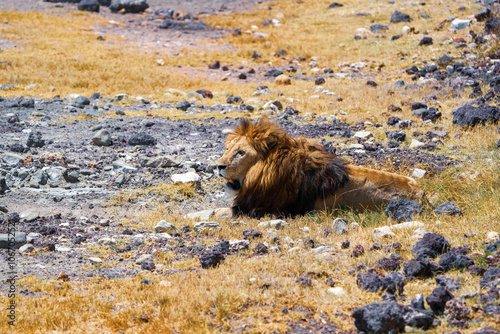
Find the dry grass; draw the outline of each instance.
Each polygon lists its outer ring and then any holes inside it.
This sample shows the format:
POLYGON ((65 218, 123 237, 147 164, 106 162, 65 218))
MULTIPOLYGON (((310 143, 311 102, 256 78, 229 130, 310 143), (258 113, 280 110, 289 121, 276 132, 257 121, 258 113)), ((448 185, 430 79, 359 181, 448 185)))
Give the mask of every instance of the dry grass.
MULTIPOLYGON (((429 211, 417 219, 425 223, 427 231, 443 234, 454 247, 468 243, 474 252, 485 252, 482 244, 488 231, 497 230, 500 217, 500 158, 496 145, 496 127, 491 125, 467 131, 451 125, 451 109, 468 101, 466 93, 456 98, 447 90, 436 91, 429 87, 419 90, 395 89, 392 84, 398 79, 411 80, 402 70, 425 60, 436 59, 448 51, 453 55, 459 55, 453 44, 440 44, 454 36, 446 29, 436 30, 438 17, 463 17, 479 11, 479 7, 470 1, 450 2, 431 0, 424 6, 389 5, 386 1, 363 1, 346 0, 342 8, 326 10, 331 1, 285 1, 261 5, 273 8, 238 14, 205 18, 210 25, 225 28, 243 28, 242 36, 230 36, 220 42, 234 45, 236 53, 211 52, 197 53, 186 49, 179 58, 148 54, 125 47, 120 37, 107 36, 108 43, 99 42, 88 27, 108 23, 96 16, 82 13, 56 16, 40 13, 0 12, 0 37, 20 43, 17 48, 3 50, 2 61, 11 61, 12 66, 0 67, 0 85, 15 80, 16 90, 2 92, 2 96, 36 95, 43 98, 74 93, 88 96, 95 92, 108 96, 121 93, 164 101, 168 87, 188 91, 207 87, 218 94, 210 104, 224 102, 223 91, 250 98, 257 85, 206 81, 201 74, 212 60, 217 60, 234 66, 287 65, 289 59, 300 56, 308 59, 297 66, 304 76, 314 75, 307 63, 312 56, 318 57, 318 67, 350 72, 349 68, 338 64, 364 61, 369 66, 361 72, 368 75, 359 79, 328 79, 324 87, 336 95, 311 99, 313 82, 294 80, 291 86, 268 85, 273 92, 281 91, 280 100, 294 99, 293 106, 304 114, 329 115, 340 109, 348 113, 337 117, 351 123, 363 120, 385 124, 389 104, 402 105, 401 101, 422 101, 425 96, 436 94, 438 100, 431 103, 440 107, 444 117, 436 124, 425 124, 417 120, 411 130, 425 132, 436 127, 450 132, 441 152, 465 162, 439 175, 427 177, 419 181, 437 204, 451 200, 463 210, 463 217, 438 216, 429 211), (387 24, 394 9, 407 13, 415 19, 410 25, 420 32, 391 42, 389 37, 400 33, 403 24, 392 24, 386 38, 369 37, 365 40, 353 40, 357 28, 369 28, 372 23, 387 24), (179 65, 201 71, 198 79, 170 73, 168 69, 179 65), (429 31, 436 42, 432 47, 417 47, 424 31, 429 31), (252 25, 269 34, 269 39, 256 39, 246 32, 252 25), (283 27, 259 27, 263 20, 279 17, 283 27), (288 52, 286 61, 272 55, 281 48, 288 52), (154 60, 162 56, 167 66, 157 67, 154 60), (368 78, 379 82, 379 87, 365 86, 368 78), (262 59, 250 61, 254 49, 262 55, 262 59), (23 86, 36 83, 36 89, 24 91, 23 86), (429 13, 433 19, 419 19, 420 13, 429 13), (477 235, 466 239, 463 234, 472 232, 477 235), (457 12, 464 4, 467 8, 465 12, 457 12), (370 16, 356 16, 357 11, 370 16)), ((252 250, 258 242, 272 243, 272 237, 279 236, 284 251, 263 256, 249 256, 253 251, 243 252, 241 256, 230 256, 219 268, 202 270, 196 258, 176 260, 168 249, 155 255, 156 266, 183 271, 165 276, 144 272, 137 277, 122 279, 60 282, 29 277, 20 280, 20 287, 43 293, 38 297, 18 296, 18 321, 15 329, 9 326, 5 317, 0 318, 0 332, 21 333, 48 333, 52 331, 68 333, 171 333, 215 333, 227 330, 252 333, 285 332, 290 322, 305 317, 293 306, 304 306, 312 311, 315 318, 324 315, 345 330, 354 329, 350 315, 355 307, 381 300, 379 294, 362 292, 347 271, 361 264, 371 265, 386 254, 381 251, 368 252, 360 258, 350 257, 350 250, 341 250, 339 244, 348 237, 352 245, 361 244, 368 250, 375 241, 370 233, 374 227, 392 224, 382 212, 360 213, 348 211, 318 213, 287 220, 289 224, 285 229, 264 235, 263 239, 251 243, 252 250), (344 236, 322 234, 336 216, 360 223, 361 227, 344 236), (305 238, 336 248, 335 252, 316 255, 304 249, 289 253, 290 248, 302 245, 305 238), (350 295, 346 298, 336 298, 326 294, 325 277, 332 277, 350 295), (312 278, 313 286, 305 289, 294 281, 305 274, 312 278), (152 280, 154 285, 140 284, 143 277, 152 280), (280 312, 284 305, 291 311, 287 314, 280 312), (293 244, 284 243, 286 236, 294 240, 293 244)), ((111 204, 116 205, 137 201, 152 195, 173 200, 196 199, 194 189, 183 186, 161 185, 153 188, 120 193, 111 204)), ((242 226, 232 226, 229 220, 220 220, 221 230, 211 232, 202 242, 211 245, 221 239, 241 239, 243 230, 257 227, 258 221, 244 218, 242 226)), ((178 226, 193 224, 164 204, 151 211, 137 214, 144 227, 151 229, 161 219, 167 219, 178 226)), ((405 293, 410 299, 420 292, 428 296, 436 284, 431 280, 414 280, 406 285, 405 293)), ((413 231, 399 231, 394 241, 402 243, 404 260, 412 259, 413 231)), ((462 293, 477 292, 480 278, 454 270, 448 276, 464 278, 462 293)), ((156 115, 168 117, 203 117, 158 109, 156 115)), ((485 325, 499 326, 491 320, 480 323, 470 322, 471 327, 461 332, 470 333, 485 325)), ((386 138, 381 129, 369 128, 380 141, 386 138)), ((414 120, 407 105, 398 116, 414 120)), ((435 332, 450 331, 444 319, 435 332)), ((105 256, 110 251, 103 248, 91 250, 105 256)))

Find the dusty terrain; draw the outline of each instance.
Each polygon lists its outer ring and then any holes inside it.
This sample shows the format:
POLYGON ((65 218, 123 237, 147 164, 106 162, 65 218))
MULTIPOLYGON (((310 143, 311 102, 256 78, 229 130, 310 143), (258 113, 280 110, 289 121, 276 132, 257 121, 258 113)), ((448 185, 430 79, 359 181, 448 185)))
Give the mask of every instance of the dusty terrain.
MULTIPOLYGON (((392 241, 385 239, 379 243, 371 235, 372 228, 387 222, 383 212, 365 215, 349 212, 334 215, 361 223, 363 229, 337 236, 331 213, 319 213, 287 221, 293 231, 270 231, 266 221, 219 219, 209 216, 213 208, 230 206, 232 199, 225 194, 223 180, 214 172, 216 161, 224 151, 224 130, 237 125, 240 117, 269 116, 293 136, 302 135, 319 140, 339 156, 353 163, 411 175, 416 170, 425 170, 427 178, 452 178, 434 189, 424 182, 433 206, 455 198, 465 207, 468 203, 455 191, 462 181, 470 196, 495 187, 497 178, 486 179, 498 162, 495 153, 498 132, 494 124, 472 133, 451 124, 453 116, 445 107, 437 123, 413 113, 409 96, 421 89, 401 67, 397 78, 407 81, 405 88, 390 87, 383 94, 405 96, 394 103, 403 107, 406 117, 385 106, 379 118, 363 113, 354 121, 342 121, 343 112, 324 113, 285 106, 231 103, 226 100, 231 94, 218 94, 214 99, 170 88, 164 100, 97 92, 106 96, 56 96, 47 99, 25 93, 0 99, 0 233, 5 233, 8 222, 15 223, 17 233, 25 232, 33 248, 16 257, 17 273, 20 278, 19 293, 30 305, 40 298, 47 301, 60 292, 59 301, 71 292, 88 295, 87 288, 96 290, 110 314, 124 312, 126 320, 95 320, 93 314, 80 324, 71 328, 72 317, 56 322, 28 319, 23 325, 42 326, 62 332, 85 332, 87 324, 92 331, 149 332, 148 324, 163 323, 158 329, 168 332, 271 332, 275 323, 280 333, 321 333, 356 332, 349 311, 366 303, 358 298, 336 299, 326 304, 337 312, 324 312, 319 304, 303 298, 325 298, 316 288, 340 286, 359 294, 356 274, 365 273, 378 259, 393 251, 392 241), (187 308, 196 309, 194 318, 165 327, 156 301, 155 293, 142 291, 150 283, 163 301, 161 289, 179 294, 174 297, 165 294, 165 301, 187 294, 190 300, 209 298, 209 310, 199 311, 191 304, 173 319, 188 315, 187 308), (206 276, 202 258, 224 248, 227 268, 218 268, 227 279, 206 276), (251 297, 238 296, 230 308, 232 299, 222 292, 209 293, 219 285, 228 291, 243 286, 251 297), (471 138, 487 139, 488 154, 472 157, 471 138), (175 184, 172 177, 196 174, 196 182, 175 184), (409 139, 398 142, 384 133, 405 130, 409 139), (126 289, 140 289, 137 301, 126 301, 126 289), (195 227, 200 220, 219 223, 218 229, 195 227), (383 140, 367 140, 361 136, 363 132, 382 134, 383 140), (147 311, 135 306, 144 297, 151 306, 147 311), (368 253, 364 256, 353 255, 363 243, 368 253), (423 143, 418 149, 407 144, 415 138, 423 143), (96 143, 106 137, 106 130, 112 143, 104 145, 96 143), (311 250, 332 246, 320 256, 311 250), (161 219, 176 226, 158 228, 161 219), (268 274, 277 266, 282 266, 279 273, 268 274), (478 177, 478 186, 468 187, 478 177), (491 160, 493 167, 482 167, 491 160)), ((236 29, 158 29, 163 19, 156 11, 170 8, 191 13, 199 19, 249 10, 260 1, 173 1, 149 0, 150 9, 144 14, 117 14, 102 6, 100 14, 112 25, 85 27, 109 45, 118 44, 111 36, 122 36, 122 49, 155 54, 155 59, 179 56, 205 51, 236 52, 234 46, 219 41, 239 33, 236 29)), ((498 211, 476 217, 471 203, 464 218, 437 216, 430 206, 423 216, 427 230, 453 236, 453 246, 475 251, 477 265, 497 267, 498 254, 487 260, 484 252, 486 231, 498 231, 498 211)), ((421 95, 431 116, 440 106, 438 101, 462 95, 464 100, 481 106, 492 77, 500 72, 495 64, 474 58, 467 63, 473 71, 457 70, 446 77, 446 65, 434 76, 445 76, 421 95), (485 90, 472 97, 467 80, 473 80, 485 90)), ((243 84, 271 86, 271 93, 258 97, 273 103, 287 93, 272 85, 275 78, 262 74, 275 68, 284 71, 299 61, 283 57, 280 61, 239 66, 230 64, 227 72, 184 66, 170 66, 169 71, 205 80, 202 89, 211 90, 210 82, 242 83, 240 73, 250 73, 243 84)), ((466 323, 446 325, 450 319, 442 315, 434 325, 450 330, 471 326, 470 333, 484 327, 481 319, 486 313, 488 324, 498 324, 498 309, 477 305, 478 276, 458 269, 450 275, 464 285, 462 292, 475 314, 466 323)), ((2 0, 0 10, 39 11, 61 16, 76 9, 76 4, 2 0)), ((322 79, 334 79, 341 75, 364 83, 362 89, 372 89, 366 80, 384 81, 372 73, 348 64, 323 73, 322 79)), ((424 285, 408 279, 409 291, 396 297, 405 305, 419 293, 430 293, 436 284, 432 278, 424 285)), ((415 234, 404 232, 397 236, 404 260, 410 260, 415 234)), ((322 87, 316 75, 288 70, 291 79, 322 87)), ((22 47, 21 42, 5 40, 0 36, 0 49, 22 47)), ((14 81, 1 81, 0 85, 22 85, 14 81)), ((336 96, 332 103, 342 106, 342 98, 336 96)), ((2 283, 0 290, 4 295, 10 286, 2 283)), ((397 299, 384 295, 369 300, 397 299)), ((0 276, 9 273, 7 268, 0 266, 0 276)), ((308 95, 330 92, 312 89, 308 95)), ((485 196, 493 202, 497 192, 485 196)), ((3 258, 8 258, 6 250, 0 250, 3 258)), ((498 308, 498 298, 492 304, 498 308)))

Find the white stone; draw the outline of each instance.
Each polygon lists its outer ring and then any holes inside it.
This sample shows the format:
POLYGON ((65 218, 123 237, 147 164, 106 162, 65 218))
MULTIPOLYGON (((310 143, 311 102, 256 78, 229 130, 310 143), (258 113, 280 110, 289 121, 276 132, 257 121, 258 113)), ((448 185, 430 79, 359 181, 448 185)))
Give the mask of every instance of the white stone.
POLYGON ((335 297, 347 297, 348 295, 348 294, 343 288, 339 287, 335 287, 327 289, 327 293, 335 297))
POLYGON ((243 250, 248 248, 250 243, 248 240, 229 240, 230 248, 237 251, 239 250, 243 250))
POLYGON ((26 244, 24 245, 19 248, 19 252, 22 254, 24 254, 32 251, 36 248, 31 244, 26 244))
POLYGON ((311 252, 316 253, 331 252, 335 250, 335 249, 329 246, 318 246, 320 247, 313 248, 311 251, 311 252))
POLYGON ((153 261, 154 258, 153 257, 151 254, 143 254, 137 259, 136 259, 135 263, 139 265, 146 261, 153 261))
POLYGON ((354 222, 350 224, 349 227, 350 230, 354 230, 358 228, 359 228, 359 224, 355 222, 354 222))
POLYGON ((361 144, 352 144, 348 146, 348 149, 353 150, 363 150, 364 148, 365 147, 361 144))
POLYGON ((171 178, 174 183, 185 183, 196 182, 200 181, 201 178, 197 173, 193 172, 186 172, 188 173, 180 174, 175 174, 171 176, 171 178))
POLYGON ((93 257, 89 258, 89 261, 93 263, 101 263, 104 261, 100 258, 96 257, 93 257))
POLYGON ((288 253, 292 253, 297 252, 302 248, 299 247, 292 247, 294 248, 290 248, 288 251, 288 253))
POLYGON ((404 26, 402 29, 402 33, 408 33, 411 29, 411 27, 409 26, 404 26))
POLYGON ((385 238, 388 237, 392 237, 396 235, 394 234, 389 226, 382 226, 384 227, 376 228, 374 229, 372 233, 373 237, 377 239, 385 238))
POLYGON ((166 90, 166 92, 174 95, 186 97, 187 95, 188 94, 182 91, 177 89, 170 88, 166 90))
POLYGON ((368 139, 374 136, 373 135, 371 132, 367 131, 359 131, 354 134, 354 138, 361 139, 368 139))
POLYGON ((461 30, 466 28, 470 25, 471 21, 471 20, 454 19, 451 23, 451 27, 456 30, 461 30))
POLYGON ((500 235, 499 233, 494 231, 491 231, 486 234, 486 241, 487 243, 491 243, 497 241, 499 239, 500 235))
POLYGON ((419 179, 423 177, 426 173, 426 171, 422 169, 416 168, 415 168, 412 174, 412 177, 415 178, 419 179))
POLYGON ((157 225, 155 228, 155 233, 160 233, 167 232, 171 230, 175 230, 176 228, 176 226, 171 223, 166 222, 165 220, 161 220, 157 225))
POLYGON ((255 32, 254 34, 253 32, 253 37, 258 38, 268 38, 269 36, 269 34, 260 32, 255 32))
POLYGON ((410 222, 405 222, 398 224, 397 224, 390 226, 391 230, 400 230, 418 228, 422 228, 424 227, 424 223, 417 221, 414 221, 410 222))
POLYGON ((271 227, 277 229, 281 229, 285 226, 289 224, 282 220, 272 220, 270 221, 265 221, 258 224, 258 227, 263 227, 263 228, 267 227, 271 227))
POLYGON ((107 237, 99 239, 97 243, 100 245, 114 245, 116 244, 116 240, 112 238, 108 238, 107 237))
POLYGON ((219 229, 220 227, 220 225, 218 223, 214 222, 200 222, 193 227, 196 232, 202 232, 208 230, 219 229))
POLYGON ((68 247, 56 245, 55 248, 56 251, 61 252, 70 252, 72 249, 68 247))
POLYGON ((43 236, 39 233, 32 232, 27 235, 26 240, 28 243, 32 243, 30 242, 38 238, 42 237, 43 236))
POLYGON ((425 145, 425 144, 416 139, 412 139, 412 141, 410 145, 411 150, 412 149, 420 147, 425 145))

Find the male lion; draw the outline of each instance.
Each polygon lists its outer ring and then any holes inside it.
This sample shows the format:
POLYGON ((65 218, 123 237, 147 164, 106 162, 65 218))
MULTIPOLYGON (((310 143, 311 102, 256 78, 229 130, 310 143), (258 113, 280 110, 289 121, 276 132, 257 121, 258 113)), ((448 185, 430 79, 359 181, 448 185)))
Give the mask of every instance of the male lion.
POLYGON ((291 137, 277 125, 264 117, 253 122, 245 119, 226 136, 226 152, 217 162, 220 175, 227 179, 227 188, 235 191, 235 198, 231 210, 233 217, 242 214, 257 218, 269 214, 281 216, 291 216, 305 213, 309 211, 342 206, 347 206, 358 210, 371 209, 387 204, 390 200, 408 197, 425 201, 424 192, 412 178, 352 165, 340 160, 323 146, 304 137, 291 137))

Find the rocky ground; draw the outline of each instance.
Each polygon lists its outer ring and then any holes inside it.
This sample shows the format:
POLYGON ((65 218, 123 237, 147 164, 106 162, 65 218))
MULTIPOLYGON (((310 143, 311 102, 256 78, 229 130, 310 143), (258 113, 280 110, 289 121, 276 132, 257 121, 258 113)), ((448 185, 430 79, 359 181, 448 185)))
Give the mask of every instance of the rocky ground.
MULTIPOLYGON (((121 95, 106 99, 98 93, 87 97, 75 95, 44 100, 30 97, 0 98, 0 222, 0 233, 5 233, 9 223, 16 226, 16 234, 27 234, 27 244, 21 247, 22 254, 36 251, 28 257, 18 257, 19 276, 57 279, 86 280, 92 277, 115 278, 137 275, 141 270, 150 270, 164 276, 171 272, 151 260, 155 251, 169 248, 176 256, 174 260, 199 257, 203 267, 211 267, 224 259, 221 254, 234 255, 254 237, 251 231, 241 240, 221 242, 210 248, 205 245, 210 237, 198 232, 217 226, 209 223, 173 226, 163 220, 151 229, 130 218, 163 203, 175 214, 197 216, 206 221, 213 208, 230 205, 231 199, 224 195, 223 184, 214 172, 215 161, 224 151, 224 129, 237 125, 238 121, 230 116, 237 111, 245 110, 249 116, 256 106, 229 96, 227 103, 213 106, 203 102, 210 95, 209 91, 187 92, 171 91, 187 97, 185 101, 178 103, 154 101, 121 95), (174 187, 190 180, 196 184, 194 198, 176 197, 152 191, 144 193, 129 201, 116 203, 128 194, 162 185, 174 187), (104 260, 94 255, 91 248, 106 245, 112 250, 105 260, 113 266, 98 266, 104 260), (161 117, 163 111, 175 111, 186 119, 161 117), (173 238, 177 240, 177 245, 167 242, 173 238)), ((270 102, 261 110, 294 136, 302 135, 319 139, 338 155, 358 164, 380 166, 390 159, 396 169, 403 167, 409 170, 425 166, 428 173, 437 174, 460 162, 438 153, 449 134, 438 129, 420 133, 411 129, 412 121, 393 116, 386 124, 375 124, 365 121, 349 124, 337 120, 335 116, 319 117, 284 107, 262 88, 257 91, 261 99, 270 102), (387 131, 387 142, 373 142, 370 131, 381 127, 387 131), (416 141, 409 149, 400 145, 408 134, 416 141)), ((455 111, 453 122, 463 126, 474 126, 485 121, 499 121, 500 109, 482 104, 497 98, 495 88, 499 86, 500 66, 491 63, 463 66, 453 60, 442 59, 446 64, 436 69, 426 66, 406 70, 415 79, 435 80, 438 86, 462 90, 479 82, 491 84, 491 92, 476 90, 469 105, 455 111)), ((426 329, 433 326, 433 315, 417 296, 403 312, 393 301, 404 287, 402 273, 383 275, 374 269, 361 268, 356 280, 360 288, 369 291, 388 290, 386 301, 376 305, 372 304, 353 313, 358 329, 362 329, 368 313, 395 313, 397 320, 394 329, 404 328, 405 324, 426 329)), ((408 279, 427 277, 455 268, 471 268, 467 249, 450 249, 449 243, 440 236, 428 235, 413 250, 416 258, 404 263, 404 276, 408 279), (428 261, 442 253, 452 254, 438 264, 428 261)), ((257 1, 152 1, 148 2, 155 11, 167 7, 199 14, 246 9, 257 1)), ((457 293, 456 282, 443 276, 438 283, 444 289, 438 289, 426 300, 434 312, 448 310, 457 327, 462 326, 469 309, 460 304, 447 306, 449 290, 457 293)), ((492 268, 484 280, 484 287, 493 287, 482 297, 482 311, 488 315, 498 315, 498 290, 494 287, 498 274, 498 253, 490 258, 492 268)), ((144 17, 111 13, 106 7, 100 13, 110 19, 122 18, 127 25, 103 33, 121 33, 132 43, 143 38, 132 37, 135 25, 143 23, 144 17)), ((0 3, 0 9, 39 10, 55 8, 74 8, 73 4, 13 0, 0 3)), ((337 332, 336 326, 328 321, 316 322, 311 317, 309 327, 299 323, 290 323, 290 332, 302 333, 311 328, 324 332, 337 332)), ((431 124, 441 116, 439 111, 413 100, 413 115, 431 124)), ((162 43, 173 43, 179 47, 205 36, 189 32, 172 31, 162 43)), ((392 255, 381 262, 380 268, 399 268, 399 257, 392 255)), ((154 35, 156 27, 152 26, 141 46, 154 46, 159 37, 154 35)), ((216 38, 227 32, 209 31, 216 38)), ((305 276, 299 284, 311 284, 305 276)), ((472 266, 481 276, 486 271, 472 266)), ((20 292, 28 295, 36 293, 26 289, 20 292)), ((262 245, 262 253, 267 253, 267 246, 262 245)), ((481 333, 499 333, 493 329, 481 333)), ((270 78, 258 78, 263 83, 270 78)), ((491 250, 496 252, 497 242, 491 250)))

